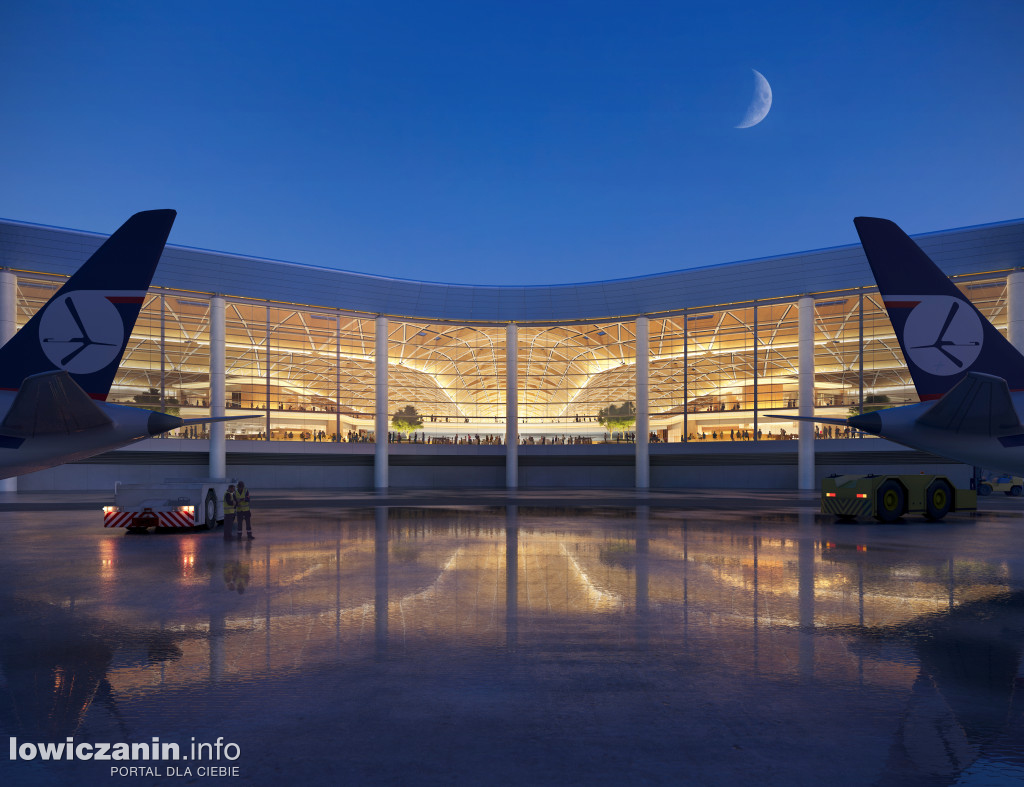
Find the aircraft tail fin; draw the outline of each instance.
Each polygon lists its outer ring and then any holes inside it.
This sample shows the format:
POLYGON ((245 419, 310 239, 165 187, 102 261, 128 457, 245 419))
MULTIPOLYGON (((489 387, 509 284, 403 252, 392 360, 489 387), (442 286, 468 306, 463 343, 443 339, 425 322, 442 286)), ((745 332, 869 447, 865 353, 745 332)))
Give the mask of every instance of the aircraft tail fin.
POLYGON ((921 400, 937 399, 951 390, 971 371, 1006 378, 1011 390, 1024 390, 1024 357, 973 305, 915 242, 894 223, 886 219, 859 217, 853 221, 921 400))
POLYGON ((66 371, 77 385, 93 399, 105 400, 139 313, 176 215, 174 210, 153 210, 134 214, 110 237, 0 351, 0 389, 19 390, 27 377, 48 372, 66 371))

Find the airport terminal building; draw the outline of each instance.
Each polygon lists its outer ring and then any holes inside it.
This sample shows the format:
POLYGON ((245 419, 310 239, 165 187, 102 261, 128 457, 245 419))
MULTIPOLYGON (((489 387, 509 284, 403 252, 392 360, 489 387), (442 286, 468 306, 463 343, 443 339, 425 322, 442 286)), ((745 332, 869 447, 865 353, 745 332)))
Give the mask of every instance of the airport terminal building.
MULTIPOLYGON (((477 286, 412 281, 167 245, 108 400, 192 418, 218 414, 255 416, 203 432, 194 428, 94 458, 19 478, 21 489, 103 489, 118 481, 200 474, 243 477, 257 486, 378 488, 438 486, 508 488, 554 486, 670 487, 743 484, 764 487, 810 487, 826 471, 939 461, 834 427, 804 429, 784 416, 816 414, 840 419, 868 408, 916 402, 913 384, 859 244, 618 280, 553 286, 477 286), (391 417, 402 410, 423 422, 415 431, 397 431, 391 417)), ((991 321, 1020 346, 1024 343, 1024 219, 921 235, 915 239, 991 321)), ((106 236, 0 219, 0 324, 7 333, 24 324, 106 236)))

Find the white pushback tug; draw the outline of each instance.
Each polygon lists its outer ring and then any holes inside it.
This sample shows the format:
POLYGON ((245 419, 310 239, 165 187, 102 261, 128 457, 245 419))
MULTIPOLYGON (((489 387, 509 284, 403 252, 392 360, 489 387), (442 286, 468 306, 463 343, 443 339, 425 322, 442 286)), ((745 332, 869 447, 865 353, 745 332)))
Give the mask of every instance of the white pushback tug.
POLYGON ((168 479, 158 484, 115 484, 113 505, 103 507, 103 527, 124 528, 129 532, 145 532, 151 527, 157 529, 212 529, 224 522, 223 497, 232 479, 168 479))

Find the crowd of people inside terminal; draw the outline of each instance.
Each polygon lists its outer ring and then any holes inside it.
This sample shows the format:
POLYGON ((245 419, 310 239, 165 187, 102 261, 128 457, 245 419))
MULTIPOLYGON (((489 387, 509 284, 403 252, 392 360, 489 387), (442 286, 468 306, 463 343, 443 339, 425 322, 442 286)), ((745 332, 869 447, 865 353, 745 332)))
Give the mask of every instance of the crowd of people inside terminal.
MULTIPOLYGON (((504 435, 480 433, 437 435, 415 432, 411 434, 389 430, 388 444, 458 445, 504 445, 504 435)), ((775 430, 724 428, 689 432, 685 441, 702 443, 709 442, 734 442, 764 440, 796 440, 799 433, 781 427, 775 430)), ((637 442, 635 432, 605 432, 599 435, 533 434, 519 435, 520 445, 584 445, 637 442)), ((287 441, 345 443, 375 443, 375 434, 368 430, 349 430, 339 437, 336 433, 319 430, 271 430, 269 440, 274 441, 287 441)), ((814 439, 850 439, 864 436, 852 428, 828 425, 820 426, 815 425, 814 439)), ((187 439, 209 439, 209 434, 206 427, 189 426, 166 436, 187 439)), ((267 433, 261 430, 251 433, 226 435, 228 439, 266 441, 267 433)), ((671 442, 663 433, 652 431, 649 437, 649 443, 671 442)))

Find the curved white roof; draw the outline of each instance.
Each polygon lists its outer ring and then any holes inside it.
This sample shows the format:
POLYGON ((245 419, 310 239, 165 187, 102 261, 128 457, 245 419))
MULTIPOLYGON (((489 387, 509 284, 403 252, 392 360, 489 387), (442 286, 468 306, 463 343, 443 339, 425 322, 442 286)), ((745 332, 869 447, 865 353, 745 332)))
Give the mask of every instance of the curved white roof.
MULTIPOLYGON (((873 280, 859 244, 609 281, 545 286, 488 286, 420 282, 177 246, 167 245, 153 283, 159 286, 262 300, 281 301, 331 309, 433 321, 470 322, 568 322, 676 312, 689 308, 872 286, 873 280)), ((1024 267, 1024 219, 931 233, 914 238, 947 274, 960 275, 1024 267)), ((106 235, 0 219, 0 267, 69 275, 93 252, 106 235)))

